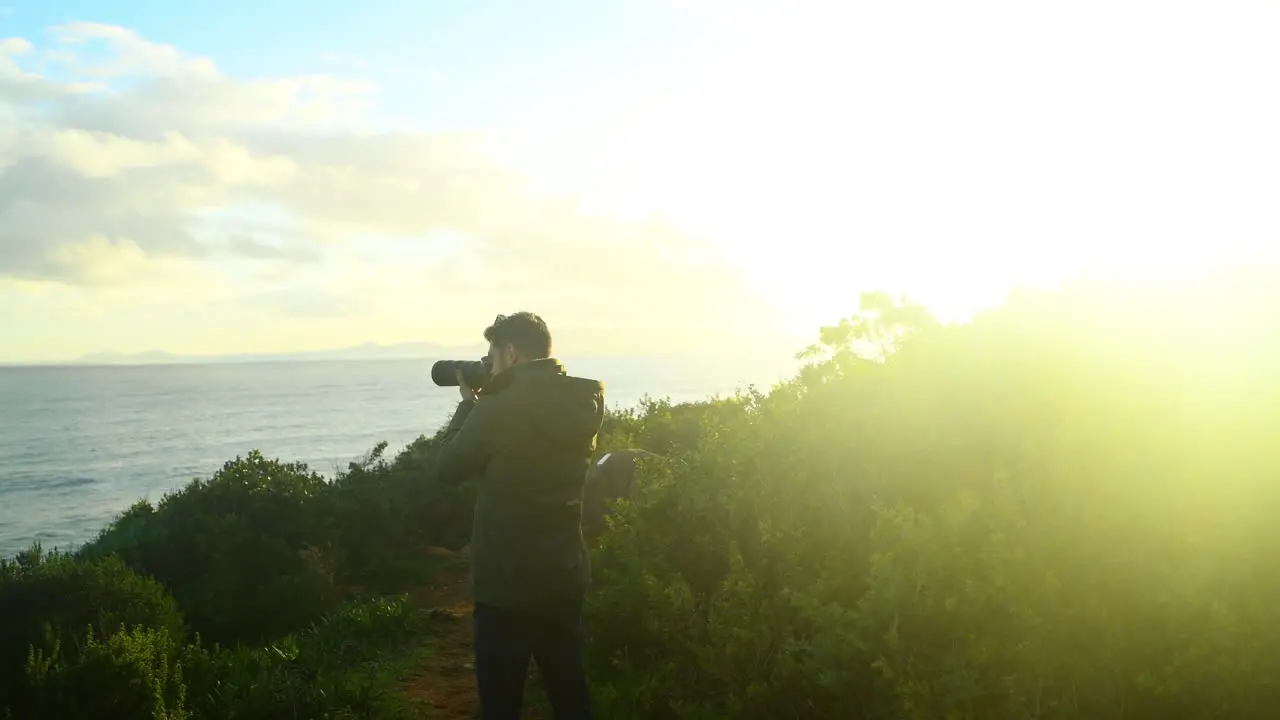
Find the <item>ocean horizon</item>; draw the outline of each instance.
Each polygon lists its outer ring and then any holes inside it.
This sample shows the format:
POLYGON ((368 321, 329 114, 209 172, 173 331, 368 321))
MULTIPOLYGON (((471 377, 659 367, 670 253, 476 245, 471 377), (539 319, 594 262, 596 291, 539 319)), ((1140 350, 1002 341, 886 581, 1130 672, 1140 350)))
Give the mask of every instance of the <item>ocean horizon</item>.
MULTIPOLYGON (((257 449, 270 458, 303 463, 328 478, 385 440, 390 455, 443 424, 458 402, 457 389, 436 387, 430 380, 431 358, 342 359, 266 359, 204 362, 28 365, 0 366, 0 538, 0 557, 8 557, 38 541, 46 548, 70 549, 94 538, 105 525, 138 499, 155 500, 197 478, 210 476, 227 461, 257 449)), ((732 368, 708 358, 599 357, 562 358, 571 374, 603 380, 610 408, 634 408, 646 396, 684 402, 729 395, 752 384, 766 389, 795 370, 787 359, 738 361, 732 368)))

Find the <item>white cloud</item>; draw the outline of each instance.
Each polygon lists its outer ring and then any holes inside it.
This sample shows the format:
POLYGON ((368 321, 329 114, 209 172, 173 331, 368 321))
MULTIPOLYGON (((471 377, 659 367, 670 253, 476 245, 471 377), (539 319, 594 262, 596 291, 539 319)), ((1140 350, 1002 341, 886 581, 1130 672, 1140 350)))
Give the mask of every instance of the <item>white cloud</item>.
POLYGON ((110 78, 145 76, 154 77, 177 77, 185 79, 214 78, 218 75, 213 63, 207 59, 189 57, 171 45, 147 41, 129 29, 107 24, 90 22, 76 22, 54 27, 54 35, 62 46, 72 48, 97 41, 107 44, 110 54, 105 61, 81 63, 76 61, 74 53, 69 56, 76 68, 91 76, 110 78))
MULTIPOLYGON (((581 212, 574 197, 542 195, 497 155, 490 138, 465 133, 377 132, 370 130, 374 89, 365 82, 321 75, 241 79, 225 75, 211 62, 116 26, 74 22, 54 29, 50 48, 15 37, 0 43, 0 279, 77 287, 110 296, 112 311, 129 312, 130 303, 155 302, 181 284, 165 281, 196 273, 201 300, 225 299, 244 311, 255 306, 259 316, 368 318, 372 327, 409 320, 412 312, 441 314, 441 302, 454 301, 483 322, 511 305, 561 308, 563 323, 606 308, 618 317, 657 312, 655 323, 699 323, 706 314, 646 297, 673 281, 727 299, 739 291, 728 268, 671 260, 671 249, 696 240, 660 223, 630 224, 581 212), (405 247, 427 248, 442 230, 462 238, 449 253, 406 252, 405 247), (394 243, 368 241, 369 237, 396 238, 394 243), (587 304, 570 307, 570 296, 587 304)), ((452 327, 471 318, 463 309, 440 323, 452 327)))
MULTIPOLYGON (((155 338, 206 338, 165 313, 166 276, 193 272, 192 298, 230 303, 222 315, 184 305, 229 342, 347 343, 405 335, 468 341, 497 311, 529 306, 557 319, 556 327, 618 328, 618 345, 714 343, 718 332, 771 332, 784 309, 801 332, 850 310, 860 289, 903 290, 955 313, 995 301, 1012 282, 1048 282, 1082 266, 1174 267, 1227 247, 1240 253, 1276 244, 1280 108, 1274 95, 1280 52, 1270 33, 1280 11, 1265 3, 964 4, 671 0, 710 21, 695 63, 639 78, 636 93, 570 98, 556 120, 522 127, 521 166, 512 165, 512 148, 485 134, 428 132, 380 115, 378 89, 363 80, 324 75, 243 78, 228 76, 211 62, 121 28, 79 23, 56 29, 50 43, 11 39, 0 44, 0 275, 105 298, 102 307, 157 323, 155 338), (745 265, 774 303, 761 302, 743 287, 745 265)), ((419 110, 441 87, 412 82, 419 110)), ((327 67, 361 68, 335 51, 327 67)), ((530 117, 529 107, 510 106, 511 117, 530 117)))
POLYGON ((35 48, 27 39, 16 37, 4 38, 0 40, 0 55, 11 56, 17 56, 29 53, 35 48))
POLYGON ((225 77, 206 59, 188 57, 171 46, 150 42, 121 27, 79 22, 55 30, 62 47, 105 41, 109 55, 91 64, 77 56, 70 66, 89 75, 130 79, 129 84, 93 92, 69 92, 69 86, 30 72, 34 92, 5 97, 7 109, 23 119, 0 140, 0 155, 8 169, 0 177, 4 268, 10 275, 41 274, 40 260, 64 245, 75 245, 92 237, 129 238, 144 254, 200 254, 205 249, 191 239, 192 225, 201 213, 246 202, 278 207, 323 238, 357 230, 415 236, 442 228, 458 228, 491 248, 505 243, 524 253, 528 231, 537 231, 546 242, 581 243, 572 233, 589 229, 566 203, 539 198, 485 151, 482 139, 461 134, 362 132, 358 123, 369 88, 361 83, 320 76, 241 80, 225 77), (124 232, 154 223, 166 232, 124 232))

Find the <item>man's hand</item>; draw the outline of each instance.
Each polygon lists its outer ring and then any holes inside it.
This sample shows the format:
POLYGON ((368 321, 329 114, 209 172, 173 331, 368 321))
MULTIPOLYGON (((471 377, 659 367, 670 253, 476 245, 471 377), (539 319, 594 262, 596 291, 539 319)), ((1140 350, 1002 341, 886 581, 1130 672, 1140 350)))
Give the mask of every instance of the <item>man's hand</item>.
POLYGON ((477 398, 477 391, 473 390, 465 381, 462 371, 459 368, 455 373, 461 397, 463 401, 475 401, 477 398))

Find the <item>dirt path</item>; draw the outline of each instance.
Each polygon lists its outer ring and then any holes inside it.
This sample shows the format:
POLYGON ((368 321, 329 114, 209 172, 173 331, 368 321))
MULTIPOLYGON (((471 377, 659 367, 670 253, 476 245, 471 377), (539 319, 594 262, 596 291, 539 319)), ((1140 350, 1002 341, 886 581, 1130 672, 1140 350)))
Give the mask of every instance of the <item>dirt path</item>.
POLYGON ((472 720, 479 717, 474 673, 472 645, 472 609, 467 586, 467 570, 464 566, 443 571, 435 582, 411 594, 411 600, 420 607, 433 608, 440 621, 435 647, 426 666, 404 679, 403 690, 410 699, 425 706, 429 713, 426 717, 441 720, 472 720))
MULTIPOLYGON (((468 585, 467 550, 455 554, 440 550, 432 554, 447 558, 451 566, 441 570, 436 580, 409 595, 416 607, 431 608, 438 622, 434 647, 425 666, 405 677, 402 683, 402 691, 412 704, 424 710, 424 717, 433 720, 473 720, 480 717, 474 673, 472 606, 468 585)), ((526 684, 522 717, 526 720, 541 720, 549 715, 534 664, 530 662, 530 671, 526 684)))

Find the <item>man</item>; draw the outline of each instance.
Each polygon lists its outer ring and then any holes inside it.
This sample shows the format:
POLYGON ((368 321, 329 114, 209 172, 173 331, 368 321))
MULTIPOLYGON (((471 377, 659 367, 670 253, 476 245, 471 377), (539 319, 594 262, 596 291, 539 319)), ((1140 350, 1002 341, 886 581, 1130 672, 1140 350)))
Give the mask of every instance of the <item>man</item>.
POLYGON ((567 375, 562 363, 551 357, 551 337, 545 322, 535 314, 523 312, 499 317, 484 331, 492 373, 478 394, 457 373, 462 400, 445 433, 439 456, 439 477, 444 483, 478 479, 471 547, 471 590, 475 606, 475 666, 482 716, 490 720, 518 719, 530 657, 536 661, 556 718, 579 720, 592 717, 582 658, 584 635, 582 605, 591 574, 581 526, 584 479, 604 413, 603 383, 567 375))

